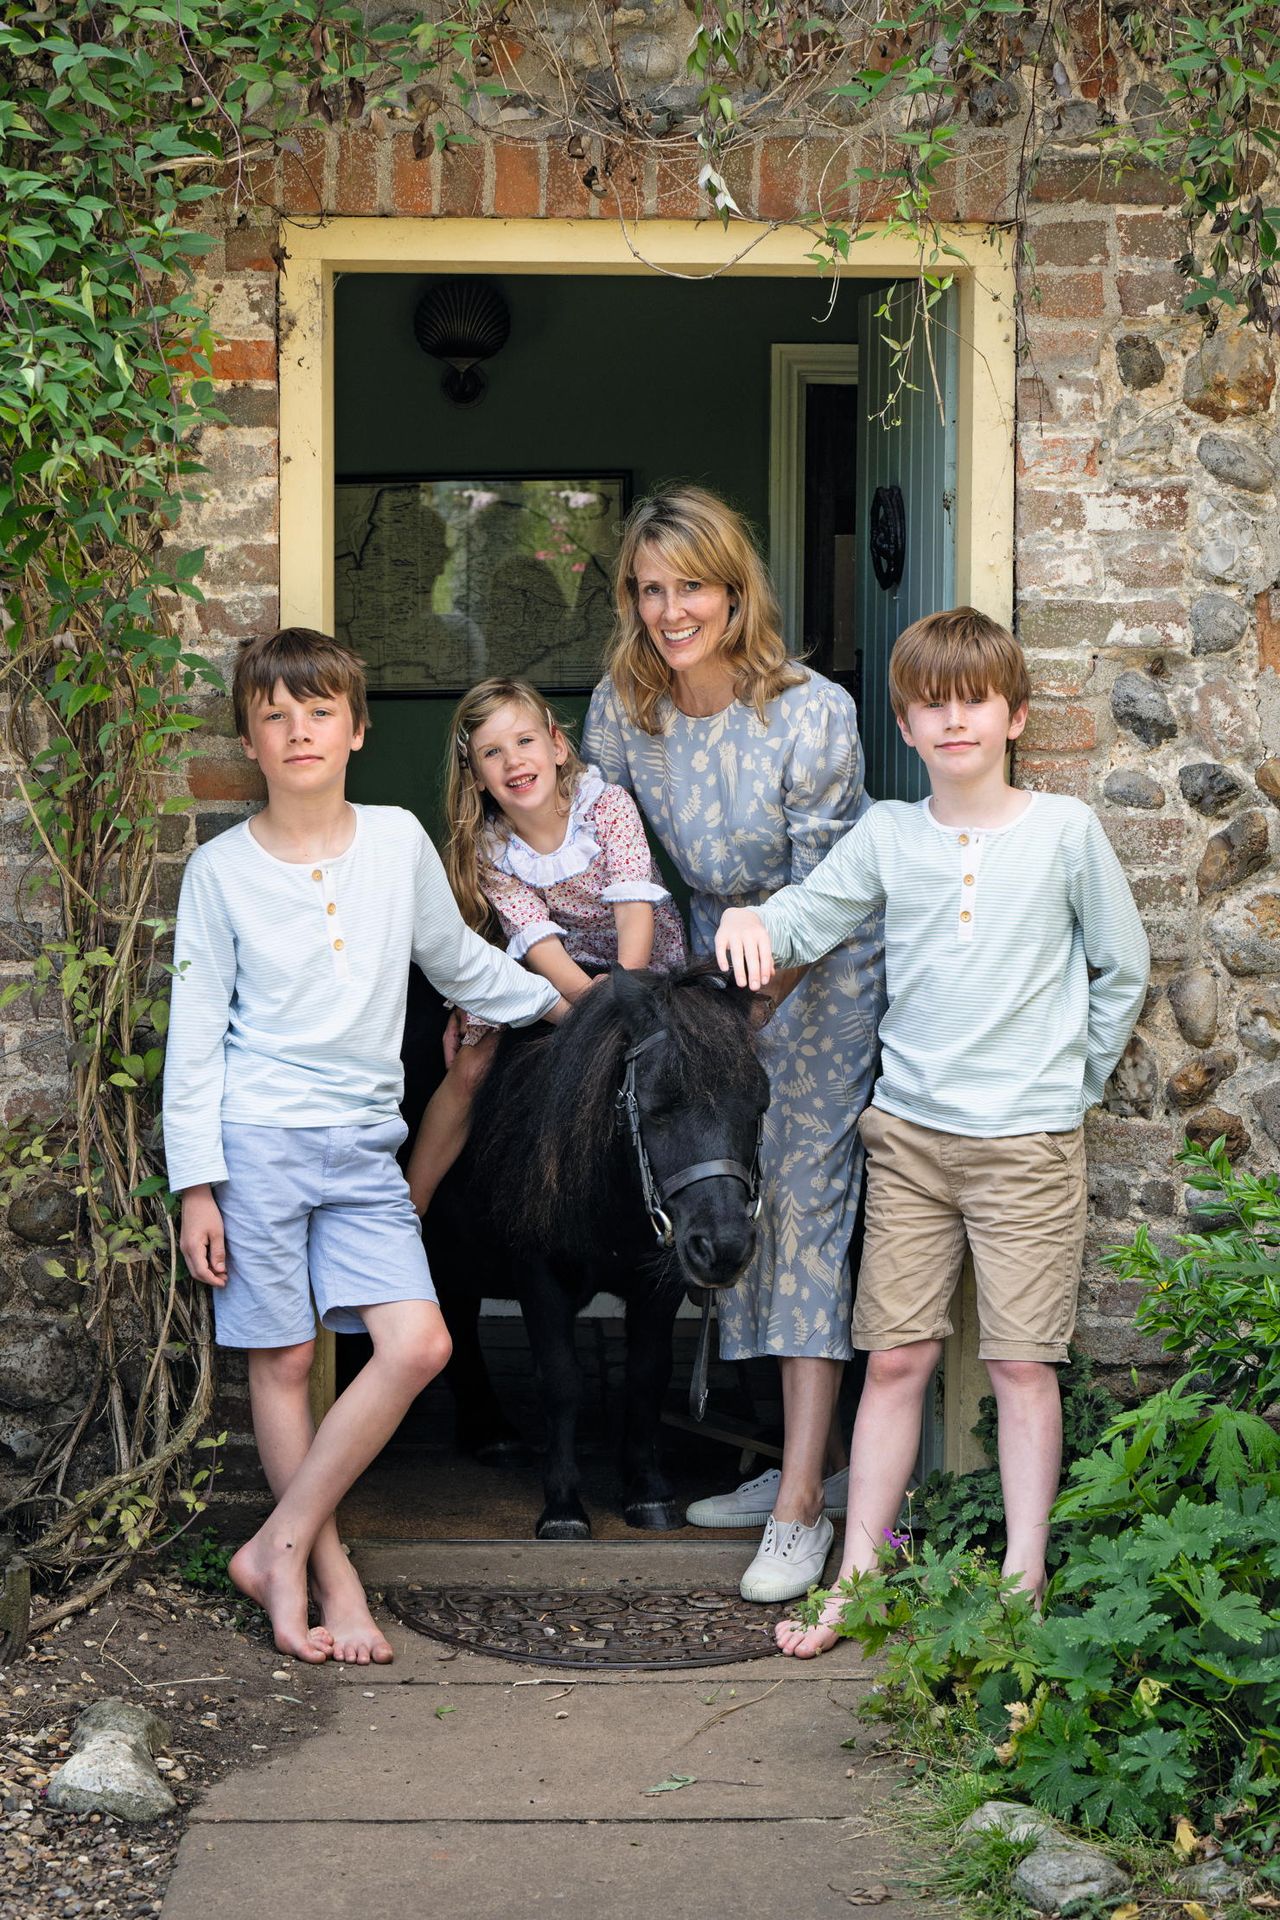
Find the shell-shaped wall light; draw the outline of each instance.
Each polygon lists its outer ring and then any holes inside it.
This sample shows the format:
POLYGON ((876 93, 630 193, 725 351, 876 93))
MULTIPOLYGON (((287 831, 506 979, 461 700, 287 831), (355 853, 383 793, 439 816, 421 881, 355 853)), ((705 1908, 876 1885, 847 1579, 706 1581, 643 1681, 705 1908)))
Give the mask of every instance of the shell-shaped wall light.
POLYGON ((478 364, 493 357, 505 344, 510 334, 510 315, 506 303, 491 280, 480 278, 449 277, 436 282, 421 296, 414 314, 414 332, 423 351, 447 363, 448 369, 442 380, 443 391, 456 404, 466 406, 480 400, 486 385, 478 364))

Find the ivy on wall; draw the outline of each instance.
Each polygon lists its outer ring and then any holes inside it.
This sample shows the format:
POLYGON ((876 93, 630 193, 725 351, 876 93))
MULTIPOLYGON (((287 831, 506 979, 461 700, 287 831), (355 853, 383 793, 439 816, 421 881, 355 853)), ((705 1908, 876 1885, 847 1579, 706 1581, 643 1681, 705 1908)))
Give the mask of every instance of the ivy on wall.
MULTIPOLYGON (((1280 22, 1270 0, 1225 7, 950 0, 886 16, 871 2, 660 0, 688 7, 690 112, 673 117, 627 85, 608 8, 552 16, 535 0, 462 0, 396 15, 318 0, 0 0, 0 605, 9 756, 36 853, 22 890, 27 978, 0 994, 0 1005, 25 992, 62 1023, 71 1068, 67 1109, 10 1125, 0 1160, 10 1191, 51 1171, 77 1188, 82 1227, 59 1261, 80 1281, 96 1376, 83 1411, 35 1464, 20 1506, 34 1561, 55 1577, 95 1562, 94 1581, 44 1617, 89 1598, 155 1533, 175 1493, 198 1509, 202 1472, 190 1467, 213 1397, 207 1302, 181 1273, 155 1140, 154 1109, 166 1014, 165 926, 156 906, 157 853, 178 792, 196 685, 218 676, 177 637, 177 603, 197 597, 203 555, 179 547, 178 516, 201 484, 193 449, 202 428, 217 421, 211 322, 199 296, 198 268, 230 201, 252 203, 262 160, 301 150, 300 132, 343 122, 401 123, 415 156, 482 139, 498 103, 541 117, 603 199, 619 166, 655 149, 696 177, 726 224, 738 215, 725 178, 726 154, 781 117, 877 134, 879 160, 853 177, 878 182, 922 260, 922 317, 949 273, 949 246, 930 215, 938 180, 970 125, 1010 128, 1025 188, 1065 109, 1088 100, 1083 139, 1102 167, 1156 166, 1181 181, 1187 220, 1187 304, 1213 325, 1225 311, 1266 329, 1280 325, 1280 212, 1264 188, 1280 139, 1280 22), (584 31, 603 49, 608 85, 574 57, 584 31)), ((816 263, 827 271, 851 254, 858 228, 816 206, 807 222, 816 263)), ((831 206, 850 180, 831 179, 831 206)))

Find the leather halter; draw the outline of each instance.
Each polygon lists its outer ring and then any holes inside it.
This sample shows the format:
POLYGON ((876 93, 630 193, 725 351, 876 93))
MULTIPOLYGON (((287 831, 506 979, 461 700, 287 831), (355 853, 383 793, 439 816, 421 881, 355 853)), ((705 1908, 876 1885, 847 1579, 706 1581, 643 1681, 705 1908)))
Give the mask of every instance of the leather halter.
POLYGON ((667 1249, 674 1245, 674 1226, 662 1203, 688 1187, 708 1179, 724 1177, 735 1178, 745 1186, 752 1218, 758 1218, 761 1207, 761 1146, 763 1131, 763 1114, 759 1121, 753 1162, 750 1168, 735 1160, 725 1158, 693 1163, 658 1184, 644 1143, 635 1084, 637 1058, 648 1049, 670 1038, 666 1029, 661 1028, 629 1048, 624 1055, 624 1077, 617 1096, 617 1107, 625 1119, 638 1166, 644 1203, 659 1244, 667 1249))

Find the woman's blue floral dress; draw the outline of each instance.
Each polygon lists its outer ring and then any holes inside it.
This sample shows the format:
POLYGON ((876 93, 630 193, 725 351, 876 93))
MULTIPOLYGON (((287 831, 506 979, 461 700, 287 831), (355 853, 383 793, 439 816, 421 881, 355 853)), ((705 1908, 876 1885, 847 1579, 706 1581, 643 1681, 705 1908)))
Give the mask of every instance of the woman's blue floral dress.
MULTIPOLYGON (((740 702, 709 718, 688 717, 668 703, 659 735, 649 735, 630 724, 608 677, 595 690, 584 731, 583 754, 611 781, 629 789, 691 891, 692 951, 710 953, 720 915, 728 905, 757 905, 784 885, 803 879, 868 806, 854 703, 845 691, 811 670, 803 684, 787 689, 768 705, 764 721, 740 702)), ((851 1290, 847 1253, 861 1189, 863 1155, 855 1125, 873 1086, 884 994, 882 928, 875 918, 813 968, 760 1035, 772 1092, 763 1144, 764 1194, 756 1257, 740 1283, 719 1304, 720 1352, 731 1360, 764 1354, 849 1359, 851 1290)))

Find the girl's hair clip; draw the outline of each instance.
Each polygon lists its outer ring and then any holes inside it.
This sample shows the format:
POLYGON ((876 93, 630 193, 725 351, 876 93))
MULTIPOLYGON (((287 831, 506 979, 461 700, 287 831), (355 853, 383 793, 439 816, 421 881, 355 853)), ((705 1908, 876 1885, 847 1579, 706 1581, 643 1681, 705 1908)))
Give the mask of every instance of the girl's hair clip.
POLYGON ((455 744, 459 759, 465 764, 469 763, 469 747, 470 733, 466 728, 459 726, 455 736, 455 744))

